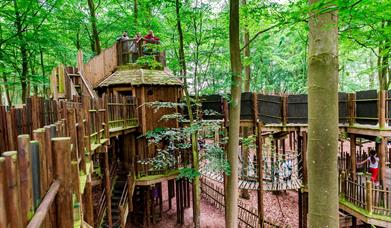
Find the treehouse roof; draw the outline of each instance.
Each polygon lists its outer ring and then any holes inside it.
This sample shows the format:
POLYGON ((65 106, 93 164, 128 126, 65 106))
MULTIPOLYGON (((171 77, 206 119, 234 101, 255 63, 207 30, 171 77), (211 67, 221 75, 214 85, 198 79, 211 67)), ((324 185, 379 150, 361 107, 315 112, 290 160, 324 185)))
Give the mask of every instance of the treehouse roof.
POLYGON ((147 85, 161 85, 178 86, 182 86, 182 82, 178 79, 174 77, 170 71, 166 70, 162 70, 140 69, 142 68, 134 69, 123 69, 119 68, 119 69, 100 83, 97 87, 107 87, 115 85, 128 85, 132 86, 147 85))

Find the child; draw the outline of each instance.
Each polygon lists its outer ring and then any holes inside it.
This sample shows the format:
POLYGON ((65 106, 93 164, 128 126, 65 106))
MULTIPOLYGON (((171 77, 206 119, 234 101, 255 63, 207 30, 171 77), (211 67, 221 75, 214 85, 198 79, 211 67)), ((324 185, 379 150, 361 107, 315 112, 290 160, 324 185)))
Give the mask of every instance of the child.
POLYGON ((372 149, 371 149, 369 154, 371 155, 365 160, 359 163, 358 164, 358 165, 362 165, 368 162, 370 163, 369 168, 370 168, 369 170, 372 175, 371 176, 371 180, 372 182, 377 183, 378 174, 379 170, 379 159, 376 155, 376 151, 372 149))

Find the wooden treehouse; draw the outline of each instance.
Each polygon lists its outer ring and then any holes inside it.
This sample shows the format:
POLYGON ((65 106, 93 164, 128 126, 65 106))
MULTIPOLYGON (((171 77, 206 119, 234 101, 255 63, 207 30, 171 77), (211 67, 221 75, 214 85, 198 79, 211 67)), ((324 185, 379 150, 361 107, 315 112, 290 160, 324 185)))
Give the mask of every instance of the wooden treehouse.
MULTIPOLYGON (((146 53, 141 41, 136 52, 131 52, 132 39, 117 43, 84 64, 82 51, 78 53, 76 67, 59 66, 52 70, 51 84, 52 99, 30 97, 22 107, 0 107, 0 227, 125 227, 128 223, 140 227, 158 223, 163 213, 163 188, 167 186, 168 202, 170 210, 175 197, 178 223, 184 223, 184 209, 190 206, 191 198, 189 181, 177 178, 181 167, 192 162, 188 151, 175 149, 175 163, 159 170, 144 161, 151 159, 158 155, 159 151, 169 146, 167 142, 149 143, 146 135, 149 131, 160 128, 176 128, 180 126, 176 119, 165 121, 161 117, 179 112, 175 106, 155 109, 152 104, 178 102, 182 97, 182 85, 165 66, 165 53, 150 49, 146 53), (152 67, 146 63, 146 58, 153 61, 152 67)), ((308 208, 307 173, 307 95, 271 95, 252 93, 242 93, 241 127, 256 136, 256 150, 252 152, 237 151, 241 156, 239 188, 258 191, 258 206, 256 210, 239 203, 239 220, 245 227, 259 227, 261 222, 266 226, 274 226, 264 217, 262 198, 263 191, 296 191, 299 196, 299 213, 300 227, 306 227, 306 217, 308 208), (292 173, 288 177, 278 170, 290 164, 292 173)), ((361 223, 390 227, 391 223, 390 159, 391 151, 387 145, 391 137, 391 128, 389 122, 391 115, 391 91, 363 91, 349 94, 339 93, 339 113, 340 147, 338 159, 341 226, 354 227, 361 223), (367 158, 368 146, 375 148, 378 154, 381 171, 378 186, 371 182, 366 172, 368 167, 357 168, 356 164, 367 158), (343 146, 348 141, 350 146, 343 146)), ((221 95, 212 95, 201 98, 200 112, 204 121, 211 121, 220 126, 213 138, 217 143, 220 139, 220 133, 228 127, 228 103, 221 95), (218 114, 212 116, 206 115, 210 110, 218 114)), ((209 171, 201 164, 201 188, 204 196, 220 208, 224 209, 224 191, 210 182, 224 182, 223 174, 209 171)))
POLYGON ((144 55, 142 43, 139 43, 139 53, 130 53, 127 47, 132 40, 118 42, 110 48, 106 49, 99 55, 84 64, 82 51, 78 52, 77 67, 65 67, 61 65, 53 69, 50 83, 52 99, 47 100, 37 97, 30 98, 25 106, 8 110, 2 106, 0 110, 0 151, 3 152, 0 161, 0 181, 0 203, 0 227, 35 227, 43 224, 49 227, 78 227, 82 226, 105 227, 125 227, 130 221, 139 226, 148 226, 161 220, 163 210, 162 182, 167 182, 170 208, 174 197, 177 201, 178 222, 183 223, 183 210, 190 205, 190 190, 188 182, 176 179, 183 161, 182 151, 175 151, 177 159, 175 165, 162 170, 155 170, 149 165, 138 162, 152 158, 157 154, 157 149, 168 145, 149 144, 144 136, 148 131, 164 127, 178 127, 177 120, 162 121, 161 116, 178 112, 175 108, 161 108, 156 110, 148 104, 155 102, 177 102, 182 96, 182 84, 165 66, 164 52, 148 53, 148 58, 159 64, 152 69, 146 63, 138 64, 130 60, 141 59, 144 55), (17 188, 11 189, 14 183, 18 183, 17 188), (176 196, 181 195, 180 202, 176 196), (21 219, 11 220, 16 217, 21 219))

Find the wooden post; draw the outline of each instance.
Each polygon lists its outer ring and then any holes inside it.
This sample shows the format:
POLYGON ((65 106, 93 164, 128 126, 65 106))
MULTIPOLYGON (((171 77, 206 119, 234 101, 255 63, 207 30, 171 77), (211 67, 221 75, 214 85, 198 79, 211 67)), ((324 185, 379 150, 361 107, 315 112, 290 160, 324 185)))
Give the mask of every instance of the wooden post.
POLYGON ((287 95, 282 95, 281 98, 282 105, 281 110, 282 108, 282 124, 285 125, 287 124, 288 120, 288 99, 287 95))
POLYGON ((263 145, 261 136, 262 128, 262 124, 258 122, 258 126, 255 132, 256 132, 256 140, 257 148, 256 146, 257 152, 257 159, 258 177, 258 181, 259 185, 258 190, 258 217, 260 226, 263 227, 264 216, 263 199, 263 160, 262 147, 263 145))
MULTIPOLYGON (((52 183, 54 178, 54 167, 53 165, 54 161, 52 151, 52 145, 51 138, 55 136, 54 134, 56 131, 54 123, 53 125, 47 126, 44 127, 45 131, 45 151, 47 159, 47 165, 46 163, 47 169, 47 181, 48 185, 52 183)), ((51 207, 49 211, 49 218, 51 225, 56 224, 56 212, 54 207, 51 207)))
POLYGON ((4 157, 0 157, 0 227, 8 227, 8 218, 12 217, 10 216, 7 215, 7 208, 6 210, 7 202, 7 184, 5 164, 5 159, 4 157))
POLYGON ((109 227, 112 227, 112 219, 111 200, 111 186, 110 175, 110 171, 108 157, 108 150, 107 146, 104 146, 104 154, 105 172, 105 187, 106 197, 107 205, 106 203, 107 208, 107 212, 109 227))
POLYGON ((93 226, 94 224, 93 204, 92 191, 92 186, 91 175, 88 175, 87 178, 86 186, 85 187, 83 197, 83 204, 85 213, 84 214, 85 221, 90 225, 93 226))
POLYGON ((308 203, 308 192, 307 188, 308 183, 307 164, 307 132, 303 132, 299 131, 297 135, 298 139, 298 150, 301 154, 303 169, 302 173, 303 177, 303 187, 300 189, 299 194, 299 206, 301 213, 299 216, 299 227, 303 228, 308 226, 307 225, 308 203))
POLYGON ((56 180, 60 181, 61 185, 56 198, 56 207, 57 227, 66 228, 73 227, 73 216, 72 193, 72 179, 71 162, 71 158, 70 137, 61 137, 59 138, 52 138, 52 150, 54 165, 54 176, 56 180))
POLYGON ((21 199, 22 215, 21 219, 23 220, 24 227, 25 225, 26 227, 30 214, 31 216, 34 210, 33 206, 32 185, 31 159, 31 154, 30 135, 19 135, 18 138, 18 150, 17 157, 18 165, 20 176, 20 187, 21 193, 20 191, 21 199))
POLYGON ((352 180, 355 181, 356 179, 356 146, 356 138, 355 134, 350 134, 350 146, 351 164, 351 170, 352 180))
POLYGON ((379 128, 382 129, 385 127, 386 119, 386 92, 388 91, 382 90, 379 91, 378 106, 378 114, 379 128))
POLYGON ((77 138, 78 154, 80 161, 80 169, 83 170, 84 173, 87 173, 86 167, 85 150, 85 128, 83 120, 83 114, 80 109, 78 113, 78 125, 76 129, 77 129, 77 138))
POLYGON ((6 178, 7 186, 6 190, 7 200, 7 214, 8 218, 19 218, 17 219, 9 219, 8 223, 9 227, 16 228, 20 228, 24 227, 22 214, 22 210, 20 198, 20 180, 17 161, 17 151, 11 151, 9 152, 5 152, 1 155, 5 158, 4 162, 6 173, 6 178))
POLYGON ((72 161, 78 161, 79 157, 78 152, 77 135, 76 124, 76 116, 75 109, 71 108, 69 109, 67 109, 67 125, 68 133, 70 137, 71 143, 73 145, 71 153, 72 158, 71 156, 72 161))
POLYGON ((36 141, 31 141, 31 158, 32 176, 33 202, 34 209, 38 208, 41 201, 43 197, 41 195, 42 188, 41 181, 41 174, 40 163, 42 163, 41 158, 41 153, 39 145, 40 144, 36 141))
POLYGON ((386 154, 387 142, 387 138, 383 137, 382 136, 381 141, 379 146, 380 170, 380 178, 384 191, 388 185, 387 186, 386 169, 386 154))
POLYGON ((308 171, 307 164, 308 163, 307 156, 307 133, 305 132, 301 132, 303 133, 302 144, 303 142, 302 149, 303 167, 303 184, 307 189, 308 179, 308 174, 307 169, 308 171))
POLYGON ((366 183, 366 209, 369 214, 372 214, 373 210, 372 199, 372 183, 369 179, 366 183))
POLYGON ((46 140, 45 129, 41 128, 40 129, 34 130, 33 133, 33 138, 38 142, 38 146, 40 151, 39 155, 40 163, 40 189, 41 189, 40 193, 40 197, 43 198, 47 191, 49 187, 48 178, 48 170, 47 163, 48 165, 47 156, 47 152, 45 147, 46 145, 46 140))
POLYGON ((356 94, 354 93, 349 93, 348 96, 348 106, 349 126, 353 126, 355 123, 356 111, 355 113, 356 105, 356 94))

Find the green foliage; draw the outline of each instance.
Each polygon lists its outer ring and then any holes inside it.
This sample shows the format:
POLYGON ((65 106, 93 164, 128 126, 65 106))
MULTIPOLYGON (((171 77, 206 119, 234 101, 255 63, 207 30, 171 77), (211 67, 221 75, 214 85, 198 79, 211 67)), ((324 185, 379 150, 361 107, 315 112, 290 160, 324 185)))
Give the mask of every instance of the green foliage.
POLYGON ((146 55, 141 57, 137 60, 137 64, 138 64, 146 68, 151 69, 161 69, 163 67, 161 63, 155 60, 155 59, 154 55, 146 55))
POLYGON ((243 138, 242 141, 243 146, 250 149, 255 149, 256 147, 255 143, 256 139, 256 136, 254 135, 250 135, 250 136, 243 138))
POLYGON ((177 178, 178 179, 185 178, 191 181, 195 178, 201 175, 201 173, 197 170, 196 170, 192 168, 187 167, 183 168, 180 168, 179 171, 180 172, 177 178))
POLYGON ((138 163, 145 165, 151 165, 152 169, 151 171, 169 170, 170 169, 176 164, 176 160, 174 155, 168 151, 166 150, 158 150, 158 152, 155 157, 149 159, 143 160, 139 160, 138 163))
POLYGON ((207 161, 206 168, 206 169, 211 171, 212 172, 224 172, 228 177, 231 173, 231 169, 230 165, 228 161, 225 157, 225 153, 223 149, 220 146, 216 145, 207 145, 204 159, 207 161))

